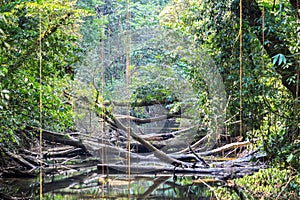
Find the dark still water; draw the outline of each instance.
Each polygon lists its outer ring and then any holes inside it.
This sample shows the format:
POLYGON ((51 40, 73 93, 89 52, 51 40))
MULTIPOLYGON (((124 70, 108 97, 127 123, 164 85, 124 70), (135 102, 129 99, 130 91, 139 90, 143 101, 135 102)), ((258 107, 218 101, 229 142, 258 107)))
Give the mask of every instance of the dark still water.
MULTIPOLYGON (((174 177, 173 175, 148 175, 130 176, 130 180, 126 174, 104 175, 91 172, 74 175, 63 174, 59 175, 44 177, 43 180, 43 199, 68 199, 72 200, 83 199, 215 199, 213 194, 211 192, 211 185, 220 185, 220 183, 207 178, 201 178, 190 176, 182 176, 178 175, 174 177)), ((0 179, 0 199, 40 199, 39 191, 40 187, 39 180, 35 178, 17 178, 8 178, 6 179, 0 179)))

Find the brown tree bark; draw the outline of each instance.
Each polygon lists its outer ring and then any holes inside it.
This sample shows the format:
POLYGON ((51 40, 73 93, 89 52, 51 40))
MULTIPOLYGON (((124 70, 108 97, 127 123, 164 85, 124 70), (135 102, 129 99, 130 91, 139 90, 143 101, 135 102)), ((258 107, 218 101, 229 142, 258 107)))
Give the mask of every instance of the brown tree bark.
POLYGON ((300 12, 299 10, 300 8, 300 4, 299 0, 289 0, 289 1, 295 10, 296 14, 296 16, 299 20, 300 16, 300 12))

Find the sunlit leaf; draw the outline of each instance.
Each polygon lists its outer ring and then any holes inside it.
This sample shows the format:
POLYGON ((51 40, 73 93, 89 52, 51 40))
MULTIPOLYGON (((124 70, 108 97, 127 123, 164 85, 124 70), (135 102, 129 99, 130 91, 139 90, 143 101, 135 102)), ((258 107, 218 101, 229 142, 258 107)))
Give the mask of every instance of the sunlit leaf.
POLYGON ((11 97, 7 94, 4 94, 5 99, 9 100, 10 98, 11 97))
POLYGON ((285 161, 290 162, 293 160, 294 156, 295 155, 291 154, 287 157, 287 160, 285 161))
POLYGON ((9 90, 5 89, 0 92, 7 94, 8 92, 9 94, 9 90))

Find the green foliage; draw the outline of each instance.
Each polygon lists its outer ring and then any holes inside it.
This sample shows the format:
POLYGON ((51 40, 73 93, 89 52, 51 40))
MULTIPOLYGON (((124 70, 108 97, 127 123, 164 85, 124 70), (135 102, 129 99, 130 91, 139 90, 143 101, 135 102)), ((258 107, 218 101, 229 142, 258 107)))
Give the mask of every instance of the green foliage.
POLYGON ((78 44, 80 40, 79 28, 79 21, 81 17, 89 14, 83 10, 75 9, 75 1, 62 1, 52 0, 41 3, 29 1, 11 2, 0 6, 0 30, 1 34, 0 51, 0 59, 1 63, 0 74, 1 78, 0 87, 0 137, 2 138, 1 149, 12 148, 17 145, 24 145, 22 142, 24 138, 32 137, 31 133, 21 132, 28 127, 38 127, 40 122, 39 113, 42 108, 43 128, 57 131, 61 131, 72 127, 72 110, 70 105, 66 104, 66 100, 63 94, 63 90, 69 87, 69 82, 73 75, 72 64, 79 59, 79 52, 82 51, 78 44), (39 39, 41 39, 42 61, 41 65, 42 69, 42 77, 39 76, 40 57, 39 54, 39 39), (42 107, 40 107, 40 92, 42 99, 42 107))
MULTIPOLYGON (((124 34, 126 27, 126 5, 127 1, 113 0, 98 1, 94 0, 89 2, 79 0, 77 4, 81 8, 89 10, 94 14, 89 16, 84 19, 84 23, 81 28, 81 31, 83 35, 83 42, 82 44, 85 48, 90 49, 95 47, 100 44, 101 41, 115 36, 119 34, 124 34)), ((164 1, 147 1, 147 3, 140 1, 131 1, 129 7, 130 16, 130 20, 129 25, 132 32, 137 31, 142 29, 146 27, 150 27, 156 25, 158 20, 158 13, 161 9, 161 6, 165 4, 164 1)))
MULTIPOLYGON (((275 9, 273 9, 273 2, 257 2, 265 8, 265 28, 264 32, 265 38, 264 44, 266 48, 271 46, 275 50, 270 54, 265 51, 262 59, 262 45, 260 39, 262 32, 261 24, 257 26, 251 26, 244 16, 242 41, 243 53, 242 61, 243 67, 242 87, 243 123, 243 133, 239 133, 237 126, 238 117, 233 117, 239 115, 240 83, 239 39, 239 12, 238 1, 207 1, 203 2, 191 0, 187 1, 180 1, 174 0, 162 11, 160 21, 162 25, 179 33, 183 37, 191 38, 197 45, 205 49, 214 60, 222 76, 226 91, 230 97, 226 111, 227 119, 226 124, 229 135, 237 135, 241 134, 245 137, 257 137, 263 139, 264 148, 273 164, 288 165, 298 169, 299 155, 298 150, 299 146, 298 115, 299 109, 296 105, 289 87, 280 80, 284 76, 290 86, 297 83, 295 73, 291 68, 296 66, 294 60, 299 50, 299 40, 297 40, 297 22, 295 18, 295 13, 288 1, 281 1, 275 4, 275 9), (287 46, 291 54, 275 53, 285 46, 287 46), (281 44, 273 44, 267 38, 277 37, 281 44)), ((190 75, 195 88, 201 88, 206 77, 199 75, 200 70, 190 67, 186 73, 190 75)), ((205 101, 207 95, 205 90, 198 90, 199 96, 205 101)), ((244 15, 253 15, 246 10, 250 8, 244 8, 244 15)), ((255 20, 262 22, 261 18, 255 20)))
POLYGON ((164 88, 161 84, 153 83, 145 83, 147 84, 141 85, 133 92, 133 96, 132 97, 134 102, 140 101, 148 103, 151 102, 160 102, 171 103, 176 100, 176 96, 175 98, 173 93, 172 95, 172 91, 168 90, 168 88, 164 88))
POLYGON ((284 55, 282 54, 278 54, 272 57, 273 59, 273 63, 272 61, 273 65, 274 65, 278 63, 278 65, 285 65, 286 63, 286 59, 284 55))
POLYGON ((300 186, 299 188, 300 180, 300 175, 295 173, 290 170, 281 170, 277 168, 269 168, 267 169, 262 169, 258 172, 250 176, 245 176, 242 178, 234 179, 236 180, 230 182, 228 187, 215 187, 213 191, 219 200, 225 200, 247 199, 251 200, 258 199, 297 199, 300 195, 300 186))
POLYGON ((251 176, 246 176, 242 178, 237 179, 234 181, 237 186, 243 188, 244 191, 249 194, 255 198, 276 199, 274 198, 285 199, 297 199, 300 195, 300 176, 289 170, 280 170, 277 168, 270 168, 268 169, 263 169, 251 176))
POLYGON ((234 192, 228 188, 222 187, 218 187, 213 190, 213 191, 215 195, 218 198, 216 199, 223 200, 236 200, 240 199, 238 194, 234 192))
POLYGON ((266 135, 268 137, 263 141, 264 148, 268 154, 269 159, 274 166, 279 165, 279 167, 286 167, 290 166, 297 170, 300 170, 299 166, 300 160, 300 144, 299 140, 295 140, 291 139, 293 138, 289 133, 289 131, 283 129, 277 128, 277 130, 275 130, 266 135))

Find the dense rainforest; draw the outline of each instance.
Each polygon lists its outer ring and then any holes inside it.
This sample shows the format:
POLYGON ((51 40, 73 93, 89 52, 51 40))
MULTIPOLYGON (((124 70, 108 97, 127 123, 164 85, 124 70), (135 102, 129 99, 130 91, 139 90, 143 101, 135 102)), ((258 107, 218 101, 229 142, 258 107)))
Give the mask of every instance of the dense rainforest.
MULTIPOLYGON (((294 0, 130 0, 64 0, 1 0, 0 5, 0 102, 0 177, 38 177, 38 173, 58 173, 71 168, 77 170, 88 165, 98 166, 100 172, 109 167, 129 174, 137 172, 133 163, 138 160, 157 162, 165 170, 175 174, 179 168, 185 172, 192 170, 203 173, 215 173, 224 185, 208 186, 215 199, 300 199, 300 121, 299 93, 300 57, 300 0, 294 0), (236 167, 245 167, 245 170, 235 171, 236 167), (52 169, 53 164, 59 164, 59 168, 52 169), (87 157, 91 160, 86 165, 87 157)), ((141 165, 140 170, 156 173, 162 172, 146 165, 141 165)), ((0 185, 0 198, 8 198, 7 191, 0 185)), ((48 188, 57 189, 55 185, 48 184, 48 188)))

